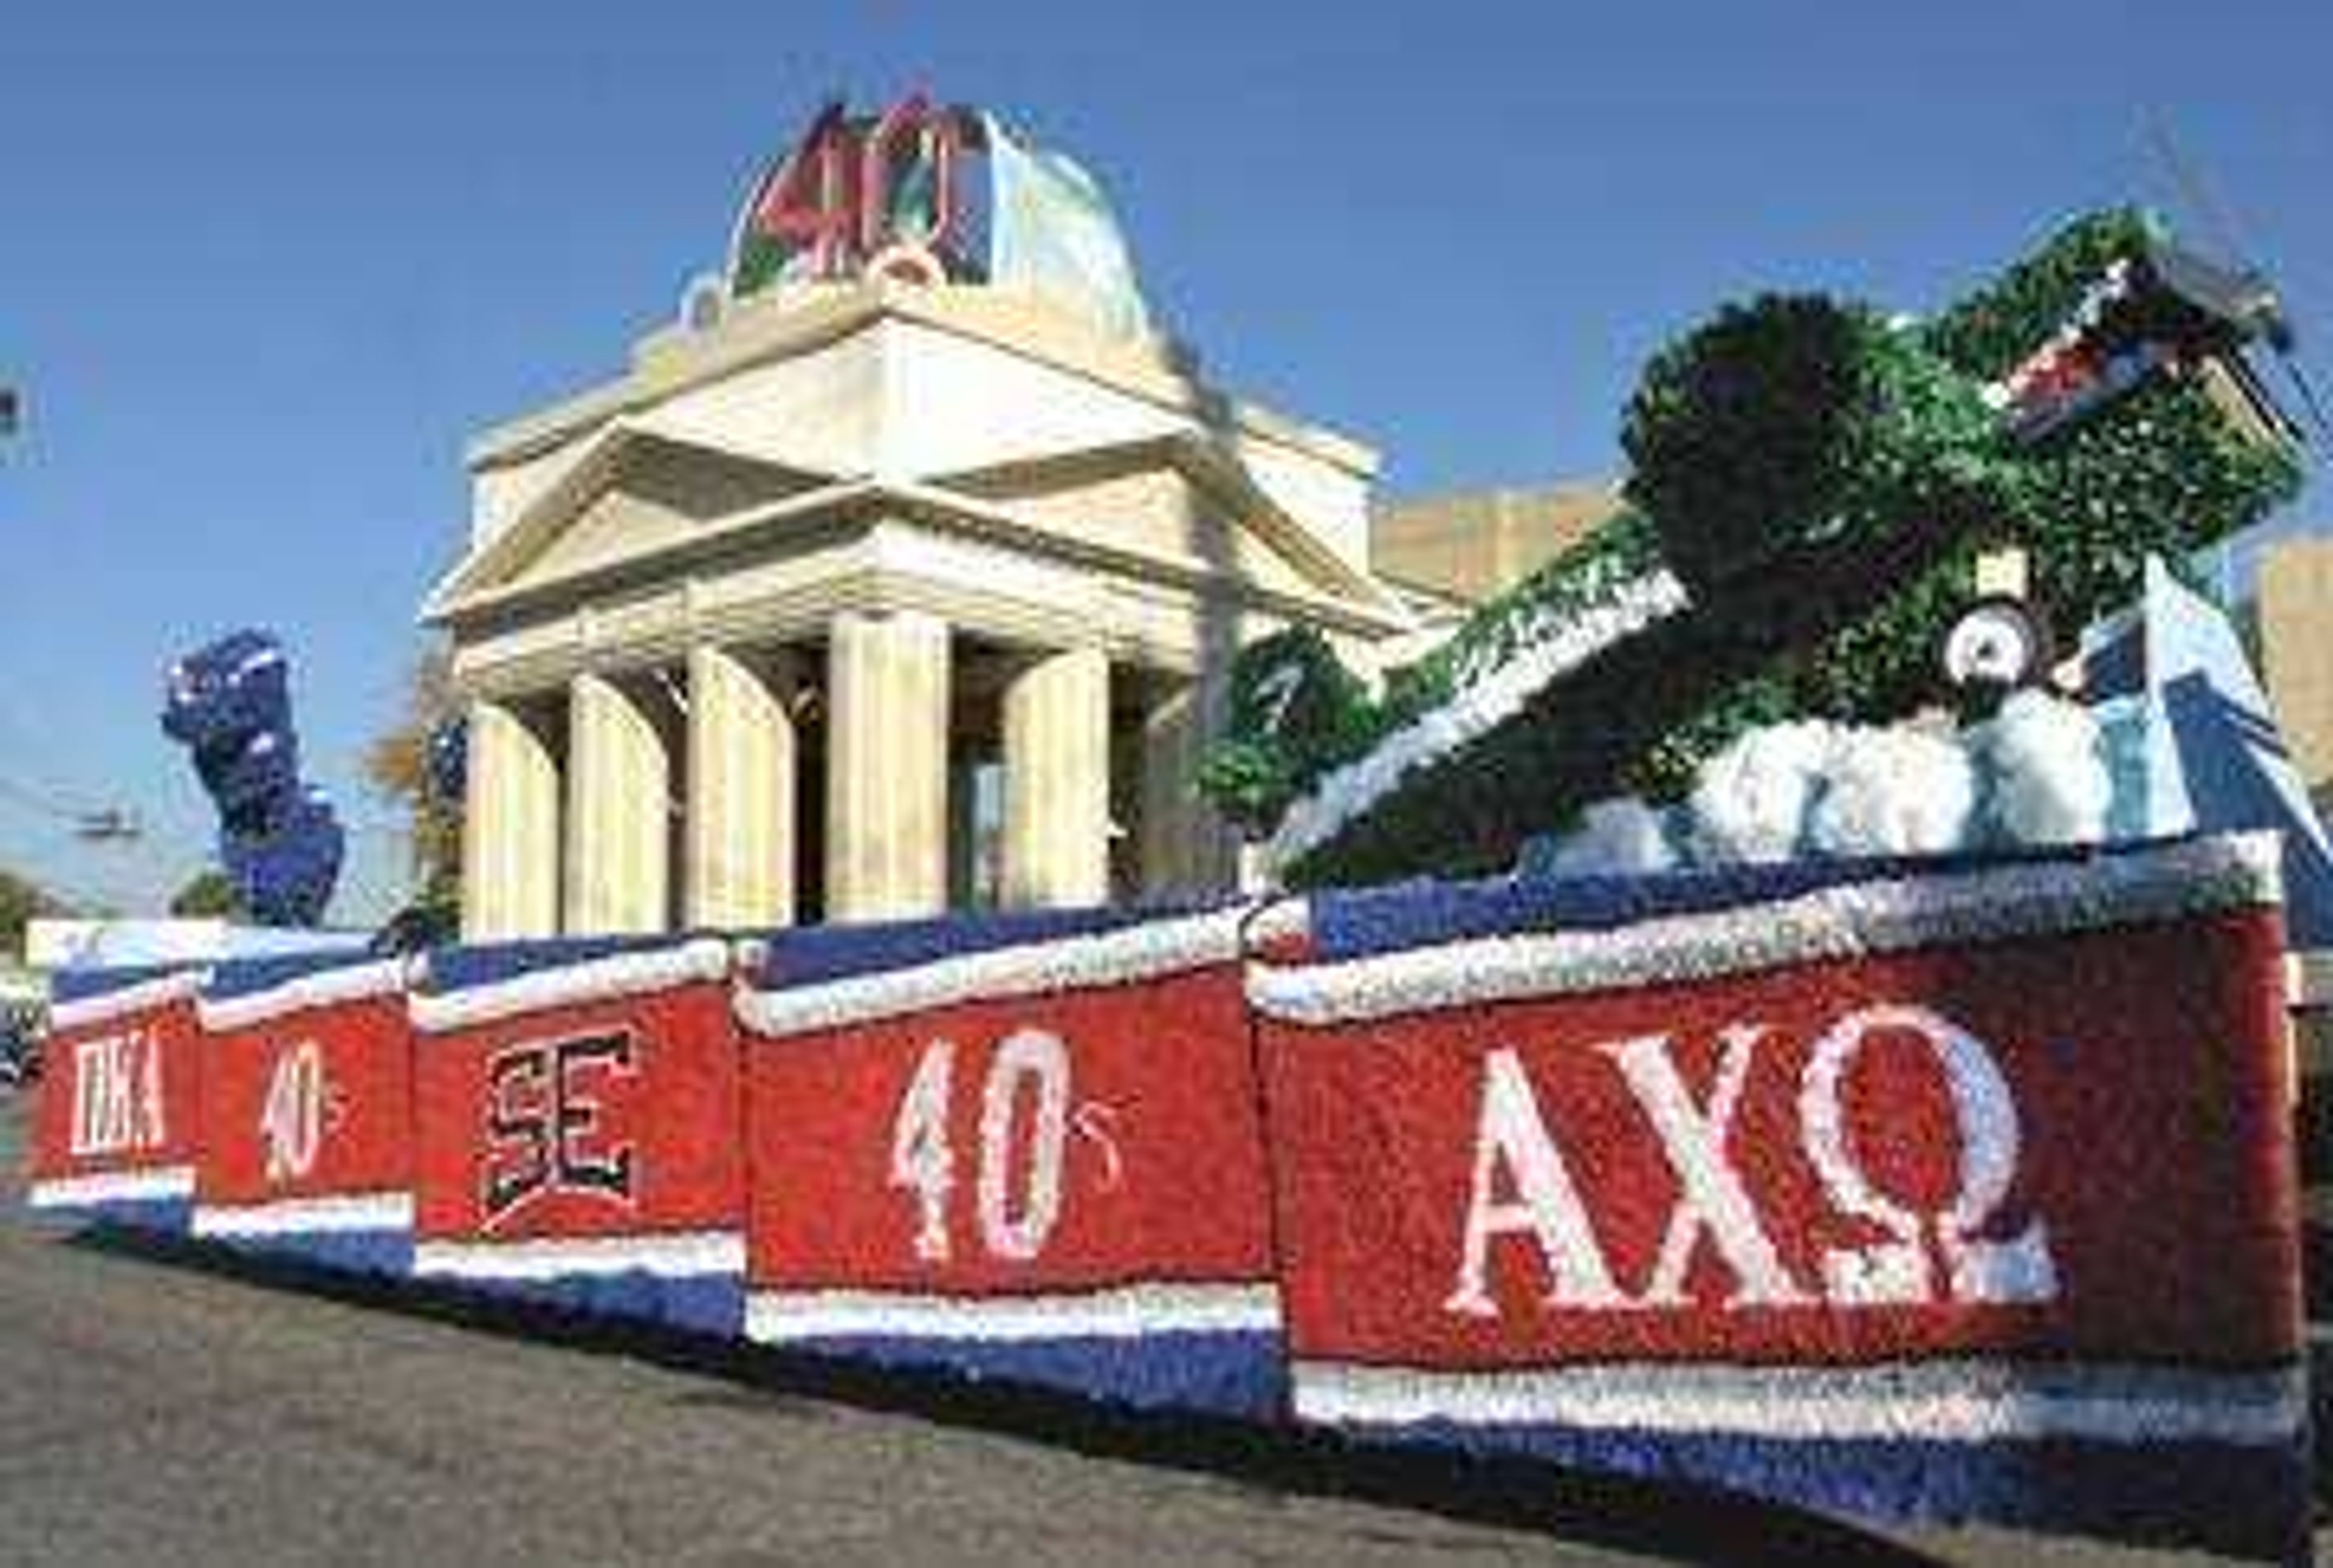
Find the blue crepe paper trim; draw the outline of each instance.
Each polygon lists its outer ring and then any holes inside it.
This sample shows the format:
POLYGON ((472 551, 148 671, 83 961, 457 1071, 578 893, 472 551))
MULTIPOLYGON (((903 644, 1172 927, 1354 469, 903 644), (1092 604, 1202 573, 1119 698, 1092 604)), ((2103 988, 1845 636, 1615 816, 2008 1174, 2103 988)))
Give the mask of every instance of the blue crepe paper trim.
POLYGON ((972 1380, 996 1380, 1063 1390, 1087 1399, 1140 1409, 1170 1409, 1270 1419, 1282 1409, 1284 1385, 1281 1336, 1266 1332, 1178 1332, 1124 1337, 996 1341, 954 1337, 847 1336, 787 1342, 784 1348, 903 1370, 948 1374, 972 1380))
POLYGON ((213 966, 203 991, 207 998, 215 1000, 264 992, 307 976, 333 969, 382 962, 379 955, 359 949, 288 954, 225 960, 213 966))
POLYGON ((733 1341, 743 1340, 745 1292, 743 1275, 734 1273, 677 1275, 628 1270, 612 1273, 582 1274, 550 1278, 499 1278, 472 1275, 432 1280, 428 1283, 493 1298, 544 1305, 581 1315, 642 1323, 733 1341))
POLYGON ((118 992, 144 983, 182 973, 197 967, 180 963, 58 969, 50 977, 52 1005, 75 1002, 118 992))
POLYGON ((181 1237, 190 1233, 193 1205, 191 1197, 147 1198, 115 1198, 67 1206, 56 1206, 33 1211, 36 1219, 73 1227, 104 1227, 181 1237))
POLYGON ((957 914, 905 921, 788 928, 769 933, 757 983, 765 988, 806 985, 898 969, 967 954, 1116 930, 1163 919, 1225 907, 1229 899, 1219 899, 1164 906, 1106 906, 968 915, 957 914))
POLYGON ((690 932, 545 938, 434 948, 427 957, 426 990, 439 995, 498 983, 529 974, 562 967, 616 955, 678 948, 692 939, 690 932))
POLYGON ((371 1230, 292 1232, 263 1236, 213 1236, 206 1241, 237 1254, 258 1258, 285 1258, 342 1273, 404 1278, 411 1275, 415 1243, 409 1228, 383 1228, 371 1230))
POLYGON ((1489 879, 1468 882, 1419 881, 1374 889, 1323 891, 1311 897, 1311 927, 1316 957, 1324 961, 1349 959, 1409 948, 1522 931, 1608 929, 1657 917, 1706 912, 1743 904, 1784 899, 1841 884, 2022 864, 2071 863, 2160 849, 2164 840, 2146 844, 1933 856, 1902 856, 1797 861, 1636 876, 1489 879))
POLYGON ((1373 1438, 1538 1458, 1568 1467, 1716 1486, 1854 1518, 1944 1524, 1980 1521, 2148 1543, 2186 1544, 2272 1560, 2306 1548, 2309 1472, 2303 1448, 2276 1448, 2204 1442, 2116 1444, 2074 1439, 2025 1440, 1975 1444, 1897 1440, 1782 1439, 1714 1434, 1615 1432, 1531 1426, 1474 1426, 1438 1421, 1398 1426, 1362 1425, 1344 1429, 1373 1438))

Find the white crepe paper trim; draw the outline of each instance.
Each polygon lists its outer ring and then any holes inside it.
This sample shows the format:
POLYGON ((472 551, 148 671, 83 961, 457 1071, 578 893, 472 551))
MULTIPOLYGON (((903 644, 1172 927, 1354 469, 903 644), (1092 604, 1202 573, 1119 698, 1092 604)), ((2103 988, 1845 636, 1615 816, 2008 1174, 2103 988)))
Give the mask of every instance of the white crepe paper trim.
POLYGON ((954 1297, 847 1290, 755 1292, 746 1300, 746 1337, 769 1343, 844 1338, 895 1338, 1016 1342, 1072 1338, 1126 1339, 1173 1332, 1279 1332, 1282 1320, 1278 1291, 1270 1284, 1146 1284, 1081 1293, 1002 1297, 954 1297))
POLYGON ((1531 697, 1595 655, 1686 608, 1690 598, 1681 582, 1664 567, 1622 582, 1601 602, 1579 609, 1549 629, 1545 635, 1476 678, 1458 682, 1450 699, 1385 737, 1362 756, 1326 773, 1308 796, 1293 803, 1266 847, 1266 860, 1283 868, 1336 836, 1349 823, 1395 790, 1405 776, 1468 745, 1519 714, 1531 697))
POLYGON ((285 1199, 249 1205, 198 1205, 193 1214, 190 1229, 197 1237, 222 1239, 260 1238, 298 1235, 410 1230, 414 1221, 414 1204, 411 1193, 398 1191, 285 1199))
POLYGON ((1309 899, 1301 896, 1281 896, 1263 904, 1260 909, 1252 904, 1244 908, 1254 912, 1245 926, 1250 948, 1267 943, 1308 938, 1311 933, 1311 908, 1309 899))
MULTIPOLYGON (((1125 983, 1239 960, 1243 955, 1240 929, 1249 908, 1237 907, 1195 916, 1166 919, 1114 930, 974 952, 911 967, 789 987, 738 990, 736 1014, 743 1025, 762 1035, 787 1035, 884 1019, 961 1002, 1031 996, 1125 983)), ((1285 925, 1291 917, 1266 912, 1256 922, 1285 925)))
POLYGON ((2297 1370, 2226 1372, 2141 1364, 2042 1362, 1989 1358, 1928 1361, 1854 1368, 1637 1362, 1518 1371, 1455 1373, 1298 1360, 1291 1370, 1296 1419, 1318 1423, 1402 1425, 1439 1420, 1467 1426, 1538 1426, 1664 1433, 1709 1433, 1790 1439, 1913 1439, 1962 1442, 2076 1438, 2119 1442, 2207 1441, 2280 1448, 2297 1440, 2306 1412, 2306 1380, 2297 1370))
POLYGON ((82 1207, 111 1203, 168 1201, 192 1198, 196 1175, 192 1166, 171 1166, 37 1180, 30 1184, 26 1197, 28 1206, 34 1208, 82 1207))
POLYGON ((209 977, 206 969, 189 969, 155 977, 98 995, 54 1004, 50 1010, 50 1026, 52 1033, 80 1029, 134 1012, 160 1007, 178 1001, 194 999, 209 977))
POLYGON ((197 1013, 204 1028, 215 1032, 249 1028, 294 1012, 372 998, 401 991, 409 985, 418 967, 413 958, 391 958, 360 964, 333 967, 302 975, 274 986, 231 996, 197 998, 197 1013))
POLYGON ((671 948, 610 955, 439 994, 415 992, 410 996, 410 1015, 415 1027, 426 1033, 442 1033, 545 1009, 609 1000, 662 989, 693 981, 723 979, 730 973, 730 948, 725 940, 705 937, 671 948))
POLYGON ((417 1276, 504 1281, 549 1281, 570 1276, 642 1273, 663 1276, 743 1275, 745 1265, 745 1243, 739 1233, 724 1231, 617 1236, 419 1243, 415 1249, 414 1272, 417 1276))
POLYGON ((1528 933, 1414 948, 1339 963, 1291 966, 1250 963, 1246 992, 1253 1008, 1291 1023, 1316 1025, 1513 999, 1713 978, 1813 960, 1845 959, 1926 946, 2004 940, 2149 922, 2280 901, 2280 848, 2273 832, 2247 832, 2189 841, 2085 863, 2016 864, 1831 887, 1713 912, 1658 917, 1613 929, 1528 933))

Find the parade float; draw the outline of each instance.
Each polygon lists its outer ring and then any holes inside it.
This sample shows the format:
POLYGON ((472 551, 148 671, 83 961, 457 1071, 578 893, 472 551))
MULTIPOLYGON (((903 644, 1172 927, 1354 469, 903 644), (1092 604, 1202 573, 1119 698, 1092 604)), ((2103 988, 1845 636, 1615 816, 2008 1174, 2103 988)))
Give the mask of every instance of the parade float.
MULTIPOLYGON (((924 1376, 1003 1380, 1171 1418, 1198 1414, 1621 1473, 1877 1521, 1991 1521, 2276 1555, 2303 1551, 2310 1501, 2284 890, 2325 859, 2313 817, 2233 811, 2204 758, 2244 760, 2172 699, 2196 684, 2255 741, 2269 717, 2173 580, 2169 570, 2294 493, 2293 437, 2243 358, 2282 325, 2258 280, 2203 266, 2134 214, 2079 221, 1993 285, 1924 322, 1810 296, 1731 308, 1654 361, 1627 419, 1634 508, 1372 690, 1301 630, 1248 648, 1207 787, 1263 839, 1289 889, 1160 908, 1109 905, 811 927, 466 944, 407 956, 314 955, 61 978, 29 1198, 38 1211, 924 1376), (2027 592, 1980 593, 1979 558, 2022 551, 2027 592)), ((740 235, 733 274, 755 287, 851 238, 761 202, 775 228, 740 235)))

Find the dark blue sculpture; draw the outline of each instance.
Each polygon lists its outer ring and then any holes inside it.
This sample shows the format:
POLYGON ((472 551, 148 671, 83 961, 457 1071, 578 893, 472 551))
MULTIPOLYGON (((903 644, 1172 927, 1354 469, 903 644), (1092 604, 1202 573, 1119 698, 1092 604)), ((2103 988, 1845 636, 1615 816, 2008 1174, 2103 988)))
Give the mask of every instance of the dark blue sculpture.
POLYGON ((190 748, 198 775, 220 813, 220 860, 248 917, 264 925, 309 927, 319 924, 334 889, 345 848, 344 834, 321 789, 302 783, 291 709, 288 659, 276 638, 248 628, 225 636, 171 664, 167 675, 161 726, 165 734, 190 748))

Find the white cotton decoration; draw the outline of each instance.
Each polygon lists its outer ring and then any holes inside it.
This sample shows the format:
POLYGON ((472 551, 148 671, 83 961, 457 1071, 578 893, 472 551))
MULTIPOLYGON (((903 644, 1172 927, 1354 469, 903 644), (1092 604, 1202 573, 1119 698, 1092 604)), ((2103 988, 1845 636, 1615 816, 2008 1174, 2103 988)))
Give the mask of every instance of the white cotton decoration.
POLYGON ((2093 843, 2104 841, 2114 787, 2098 723, 2089 710, 2031 688, 2011 695, 1992 721, 1968 735, 1968 746, 1983 760, 1986 786, 1986 818, 1996 833, 2011 842, 2028 844, 2093 843))
POLYGON ((1818 720, 1768 726, 1747 733, 1702 765, 1688 803, 1693 818, 1692 846, 1696 860, 1710 863, 1771 861, 1791 859, 1800 851, 1810 809, 1818 792, 1831 744, 1830 726, 1818 720))
POLYGON ((1834 857, 1946 853, 1964 847, 1971 834, 1977 802, 1977 770, 1964 750, 1954 740, 1912 728, 1835 727, 1823 767, 1824 786, 1808 819, 1807 847, 1815 854, 1834 857))
POLYGON ((1596 802, 1584 809, 1577 826, 1563 837, 1538 873, 1552 877, 1654 874, 1676 868, 1680 861, 1663 814, 1635 797, 1622 797, 1596 802))

